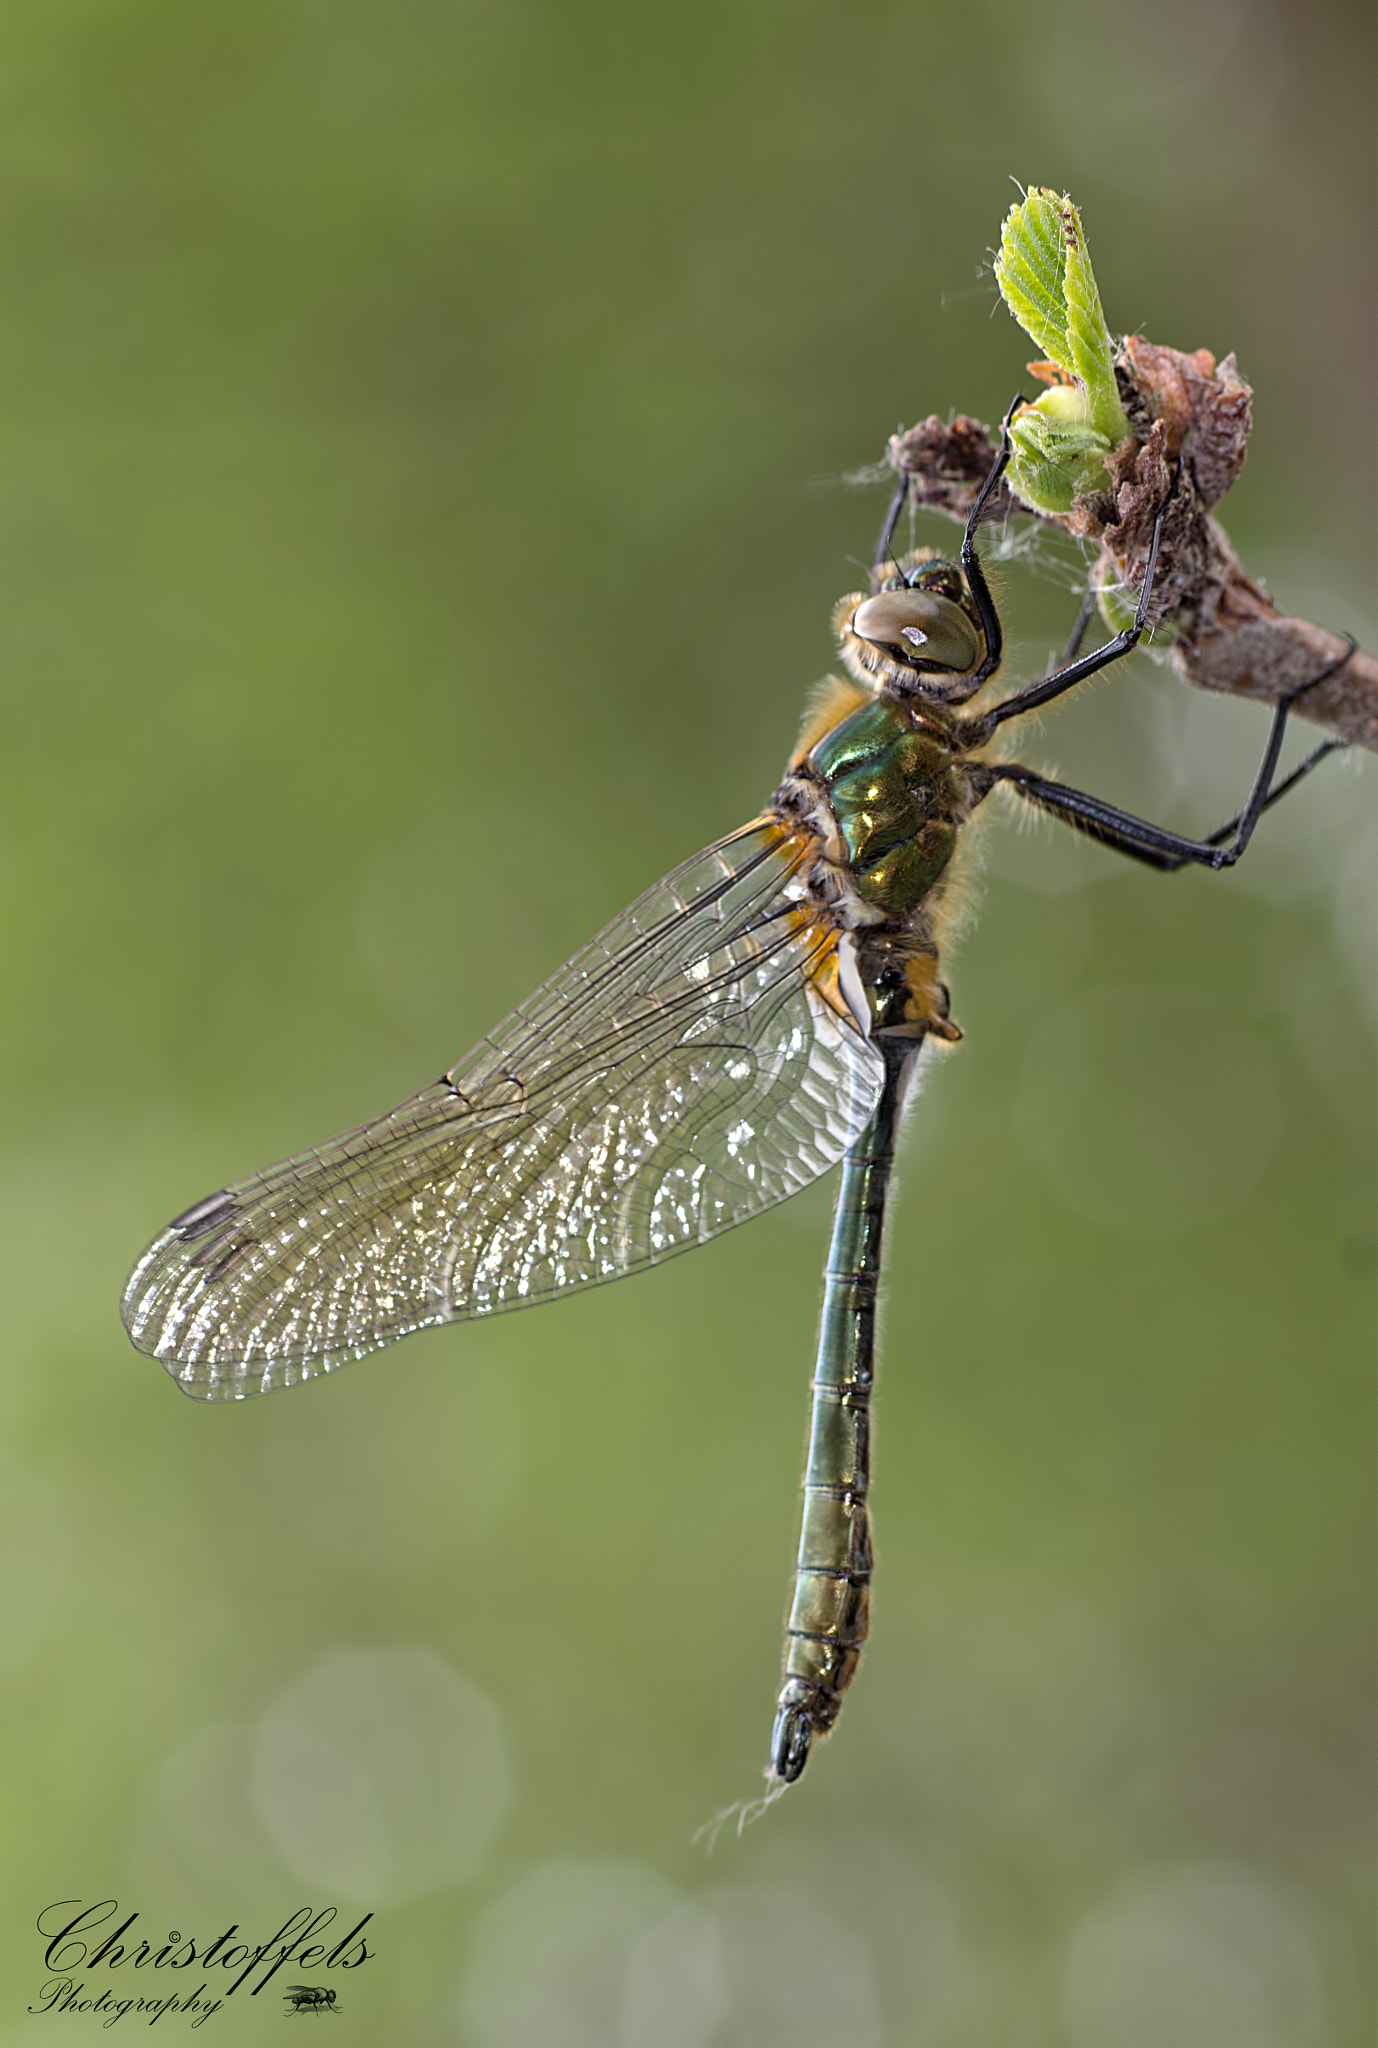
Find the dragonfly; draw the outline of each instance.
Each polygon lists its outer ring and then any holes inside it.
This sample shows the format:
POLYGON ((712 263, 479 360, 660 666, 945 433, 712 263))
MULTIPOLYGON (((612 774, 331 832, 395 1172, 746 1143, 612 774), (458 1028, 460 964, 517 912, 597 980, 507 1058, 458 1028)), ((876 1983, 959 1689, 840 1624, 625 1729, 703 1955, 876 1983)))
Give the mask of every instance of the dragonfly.
POLYGON ((845 596, 832 615, 844 676, 829 678, 765 811, 663 877, 452 1068, 388 1114, 218 1190, 176 1215, 145 1250, 126 1284, 122 1316, 135 1347, 161 1362, 188 1396, 237 1401, 316 1377, 422 1328, 519 1309, 654 1266, 762 1213, 841 1165, 813 1376, 800 1531, 766 1777, 774 1790, 798 1781, 815 1740, 833 1729, 867 1637, 873 1565, 869 1490, 877 1305, 887 1194, 902 1114, 933 1048, 960 1038, 939 964, 961 828, 996 787, 1127 857, 1161 871, 1231 868, 1244 852, 1263 812, 1340 744, 1324 742, 1282 781, 1276 778, 1291 703, 1349 657, 1278 700, 1262 762, 1241 813, 1206 838, 1185 837, 1005 757, 994 746, 1005 724, 1037 710, 1132 651, 1146 631, 1167 501, 1154 524, 1132 623, 1083 655, 1091 595, 1059 665, 981 709, 972 703, 1001 668, 1004 635, 977 547, 978 528, 1011 456, 1010 425, 1022 398, 1007 413, 999 452, 971 510, 956 561, 920 548, 897 560, 892 547, 910 485, 899 477, 876 549, 870 590, 845 596))

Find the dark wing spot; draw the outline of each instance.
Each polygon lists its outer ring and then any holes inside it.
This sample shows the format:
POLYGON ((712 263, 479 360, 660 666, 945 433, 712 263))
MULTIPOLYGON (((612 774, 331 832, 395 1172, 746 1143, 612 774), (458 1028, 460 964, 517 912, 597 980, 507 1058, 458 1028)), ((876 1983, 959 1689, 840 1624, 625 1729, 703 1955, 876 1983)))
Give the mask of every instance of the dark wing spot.
MULTIPOLYGON (((229 1243, 223 1238, 207 1248, 208 1252, 221 1251, 221 1255, 213 1263, 208 1265, 207 1276, 208 1285, 218 1283, 244 1258, 257 1247, 258 1241, 251 1236, 229 1243)), ((195 1263, 206 1263, 206 1253, 196 1255, 195 1263)))
POLYGON ((226 1227, 217 1231, 215 1235, 207 1237, 190 1256, 188 1265, 206 1268, 213 1264, 219 1257, 236 1239, 237 1223, 232 1217, 226 1227))
POLYGON ((179 1232, 184 1242, 191 1242, 240 1213, 234 1197, 228 1190, 220 1190, 202 1200, 172 1220, 167 1228, 179 1232))

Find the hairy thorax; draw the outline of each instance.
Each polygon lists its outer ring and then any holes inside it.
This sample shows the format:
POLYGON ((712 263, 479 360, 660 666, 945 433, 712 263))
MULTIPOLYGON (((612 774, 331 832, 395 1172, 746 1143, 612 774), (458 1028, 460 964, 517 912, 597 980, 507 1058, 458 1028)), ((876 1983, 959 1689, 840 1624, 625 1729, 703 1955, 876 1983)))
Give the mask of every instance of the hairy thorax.
POLYGON ((774 801, 782 811, 808 825, 819 847, 814 886, 826 898, 831 918, 850 935, 871 1029, 895 1035, 958 1037, 947 1015, 947 996, 938 974, 938 942, 945 885, 960 826, 983 793, 980 778, 969 771, 958 713, 932 700, 830 680, 774 801))

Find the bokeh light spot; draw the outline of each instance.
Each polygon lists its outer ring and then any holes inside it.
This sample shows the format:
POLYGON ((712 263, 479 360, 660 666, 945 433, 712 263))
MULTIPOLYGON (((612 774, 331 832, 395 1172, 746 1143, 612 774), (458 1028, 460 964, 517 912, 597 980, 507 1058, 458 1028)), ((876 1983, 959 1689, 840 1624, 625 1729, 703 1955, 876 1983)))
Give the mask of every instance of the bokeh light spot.
POLYGON ((882 2036, 874 1969, 865 1944, 799 1891, 785 1886, 716 1888, 684 1900, 652 1872, 630 1865, 557 1862, 536 1869, 487 1915, 476 1930, 471 1969, 462 1997, 462 2011, 480 2048, 838 2048, 879 2048, 882 2036))
POLYGON ((1233 2048, 1305 2048, 1319 2038, 1326 2008, 1319 1961, 1305 1909, 1277 1885, 1247 1868, 1202 1866, 1182 1869, 1128 1889, 1087 1915, 1072 1941, 1065 1986, 1065 2012, 1072 2048, 1233 2048))
POLYGON ((341 1650, 324 1656, 272 1703, 259 1721, 251 1775, 253 1803, 284 1861, 301 1880, 374 1906, 395 1903, 476 1875, 511 1802, 511 1781, 500 1715, 488 1697, 438 1656, 420 1649, 341 1650))

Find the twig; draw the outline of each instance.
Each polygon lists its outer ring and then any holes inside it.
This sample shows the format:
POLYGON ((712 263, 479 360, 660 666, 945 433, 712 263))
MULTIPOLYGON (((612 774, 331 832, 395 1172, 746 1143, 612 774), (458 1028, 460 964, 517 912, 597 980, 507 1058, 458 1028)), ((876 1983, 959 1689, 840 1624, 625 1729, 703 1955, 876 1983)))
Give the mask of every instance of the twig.
MULTIPOLYGON (((1106 461, 1107 486, 1075 501, 1066 515, 1034 514, 1100 546, 1092 578, 1103 591, 1140 588, 1153 524, 1180 459, 1181 473, 1164 528, 1150 623, 1172 625, 1177 673, 1195 686, 1269 704, 1342 656, 1347 641, 1329 628, 1279 613, 1265 587, 1246 573, 1211 511, 1242 468, 1249 437, 1252 393, 1229 356, 1218 365, 1206 349, 1188 355, 1131 336, 1114 366, 1122 400, 1134 431, 1106 461)), ((890 466, 911 478, 911 501, 963 521, 996 456, 997 442, 982 423, 961 415, 948 424, 934 416, 890 440, 890 466)), ((1378 752, 1378 660, 1357 648, 1340 672, 1298 701, 1295 713, 1343 740, 1378 752)), ((986 516, 997 518, 1028 509, 1002 485, 986 516)))

